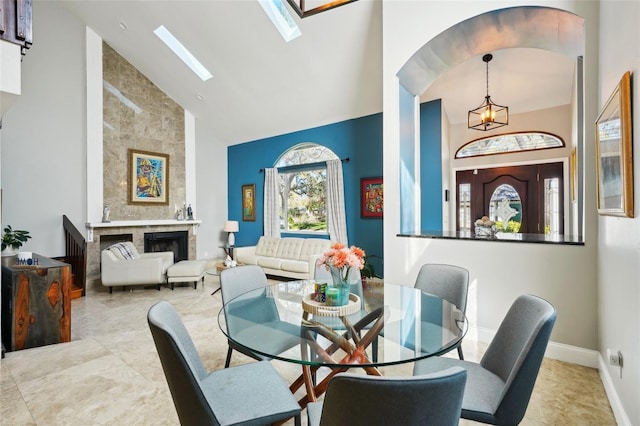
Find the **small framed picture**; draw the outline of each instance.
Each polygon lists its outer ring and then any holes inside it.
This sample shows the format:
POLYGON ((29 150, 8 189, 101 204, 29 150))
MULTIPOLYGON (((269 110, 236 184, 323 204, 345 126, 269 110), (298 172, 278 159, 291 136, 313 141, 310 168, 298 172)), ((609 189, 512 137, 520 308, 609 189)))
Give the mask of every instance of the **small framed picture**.
POLYGON ((597 202, 598 214, 607 215, 634 217, 633 188, 633 174, 632 141, 630 72, 626 72, 605 104, 596 121, 597 189, 597 202))
POLYGON ((361 218, 382 218, 384 209, 384 196, 383 177, 376 177, 372 178, 361 178, 361 218))
POLYGON ((247 184, 242 186, 242 221, 256 221, 256 215, 255 204, 256 200, 255 189, 255 184, 247 184))
POLYGON ((165 205, 169 205, 169 155, 160 153, 129 149, 128 180, 129 187, 128 194, 128 204, 141 204, 146 205, 150 204, 165 205))

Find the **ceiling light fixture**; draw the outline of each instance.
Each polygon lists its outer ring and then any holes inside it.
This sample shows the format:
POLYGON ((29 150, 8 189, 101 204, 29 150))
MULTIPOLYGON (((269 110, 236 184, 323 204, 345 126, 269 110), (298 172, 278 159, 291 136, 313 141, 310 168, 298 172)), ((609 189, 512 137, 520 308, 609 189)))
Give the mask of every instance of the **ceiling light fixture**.
POLYGON ((493 57, 491 54, 485 54, 482 59, 486 64, 486 95, 482 104, 478 107, 468 112, 468 128, 483 131, 492 130, 503 126, 508 125, 508 107, 495 104, 491 99, 489 93, 489 75, 488 66, 493 57))
POLYGON ((317 14, 321 12, 326 11, 358 0, 345 0, 321 1, 319 6, 310 9, 306 9, 305 4, 306 0, 286 0, 289 4, 300 17, 303 18, 317 14))
POLYGON ((165 27, 161 24, 154 32, 190 69, 200 77, 202 81, 206 81, 212 77, 212 75, 178 39, 165 27))

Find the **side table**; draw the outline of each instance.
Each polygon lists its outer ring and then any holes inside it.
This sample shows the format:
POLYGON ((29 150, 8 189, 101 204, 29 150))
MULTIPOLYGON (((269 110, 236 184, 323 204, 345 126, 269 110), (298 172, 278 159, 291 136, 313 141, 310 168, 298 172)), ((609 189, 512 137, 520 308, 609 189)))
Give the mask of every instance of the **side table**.
MULTIPOLYGON (((209 275, 219 276, 222 271, 229 268, 224 263, 224 261, 221 261, 217 263, 215 268, 208 269, 205 273, 209 275)), ((210 294, 213 295, 219 291, 221 290, 221 285, 218 289, 214 290, 214 292, 210 294)), ((242 264, 238 263, 236 266, 241 266, 245 264, 242 264)))
POLYGON ((39 264, 31 266, 17 265, 15 256, 2 257, 2 324, 1 331, 4 351, 12 351, 58 343, 71 341, 71 299, 70 295, 71 279, 71 265, 33 253, 39 264))

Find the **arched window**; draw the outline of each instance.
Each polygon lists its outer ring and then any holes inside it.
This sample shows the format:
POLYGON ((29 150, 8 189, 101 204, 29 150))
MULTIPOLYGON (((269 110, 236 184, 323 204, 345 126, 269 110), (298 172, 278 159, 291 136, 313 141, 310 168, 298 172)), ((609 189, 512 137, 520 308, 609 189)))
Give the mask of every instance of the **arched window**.
POLYGON ((331 150, 323 146, 312 143, 302 143, 291 148, 281 155, 275 165, 278 170, 280 185, 281 208, 280 213, 280 229, 284 232, 327 232, 326 191, 327 170, 326 160, 339 159, 331 150))
POLYGON ((456 153, 455 157, 456 159, 488 155, 547 149, 556 148, 561 148, 565 146, 564 141, 559 137, 552 134, 540 132, 523 132, 521 133, 514 133, 492 136, 474 140, 460 147, 456 153))

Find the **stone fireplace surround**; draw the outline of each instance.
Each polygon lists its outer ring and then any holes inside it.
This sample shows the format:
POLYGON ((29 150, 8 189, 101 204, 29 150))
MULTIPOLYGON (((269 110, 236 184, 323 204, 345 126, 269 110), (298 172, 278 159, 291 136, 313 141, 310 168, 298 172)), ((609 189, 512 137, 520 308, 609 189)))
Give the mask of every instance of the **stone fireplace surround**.
MULTIPOLYGON (((184 231, 188 232, 188 259, 193 261, 196 257, 197 228, 202 221, 198 220, 190 221, 166 220, 137 220, 133 221, 116 221, 105 223, 99 222, 86 224, 87 232, 87 277, 96 278, 100 276, 101 248, 101 237, 106 236, 127 236, 127 240, 131 240, 138 251, 144 252, 144 239, 145 233, 167 232, 184 231)), ((111 243, 116 241, 108 241, 111 243)))

